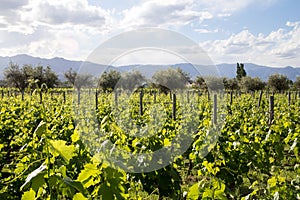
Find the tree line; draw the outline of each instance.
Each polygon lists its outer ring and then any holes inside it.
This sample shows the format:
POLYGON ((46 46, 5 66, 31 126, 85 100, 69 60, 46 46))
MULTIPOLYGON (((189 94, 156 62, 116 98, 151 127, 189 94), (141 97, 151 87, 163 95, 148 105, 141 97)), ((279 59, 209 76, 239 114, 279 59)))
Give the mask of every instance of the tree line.
POLYGON ((1 81, 1 86, 17 87, 23 95, 27 88, 34 89, 40 89, 47 90, 48 88, 61 87, 74 87, 79 90, 84 87, 96 87, 105 92, 113 91, 116 88, 120 88, 126 90, 133 90, 140 87, 146 87, 156 88, 163 92, 167 92, 174 89, 182 89, 186 87, 190 87, 196 89, 206 90, 210 89, 241 90, 247 92, 267 89, 274 91, 296 90, 300 90, 300 77, 297 77, 296 81, 294 82, 288 79, 286 75, 276 74, 270 75, 266 82, 262 81, 260 78, 247 76, 243 63, 237 63, 236 70, 236 78, 214 77, 207 77, 197 76, 194 80, 185 72, 179 68, 169 68, 155 72, 150 81, 138 71, 127 72, 122 74, 116 70, 106 71, 99 77, 94 77, 90 74, 80 74, 74 70, 70 69, 63 74, 67 81, 63 82, 58 78, 56 73, 52 70, 50 66, 38 66, 34 67, 30 65, 24 65, 21 67, 17 64, 11 62, 4 72, 4 80, 1 81))

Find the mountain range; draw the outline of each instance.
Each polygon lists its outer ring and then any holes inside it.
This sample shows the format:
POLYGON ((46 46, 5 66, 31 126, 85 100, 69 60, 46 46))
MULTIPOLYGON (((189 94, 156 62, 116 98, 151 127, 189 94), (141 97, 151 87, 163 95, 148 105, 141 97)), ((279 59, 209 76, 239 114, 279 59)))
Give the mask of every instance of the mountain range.
MULTIPOLYGON (((231 78, 235 77, 236 73, 236 63, 228 64, 217 64, 216 67, 211 65, 211 66, 198 65, 194 66, 188 63, 180 63, 172 65, 146 65, 138 64, 134 65, 114 66, 108 66, 94 63, 90 62, 80 61, 74 61, 56 57, 51 59, 40 58, 38 57, 34 57, 24 54, 19 55, 8 57, 0 57, 0 79, 3 79, 3 73, 6 67, 8 67, 10 62, 16 63, 20 66, 27 65, 37 66, 39 65, 46 66, 50 66, 53 71, 56 72, 61 80, 64 80, 64 73, 71 68, 76 71, 81 70, 88 71, 92 71, 94 75, 100 74, 105 70, 116 70, 122 72, 126 72, 134 70, 139 71, 144 75, 145 75, 149 78, 158 70, 164 69, 169 67, 178 68, 178 67, 189 74, 192 79, 199 75, 204 75, 209 74, 213 71, 218 71, 218 74, 223 77, 231 78)), ((258 77, 265 81, 267 80, 269 76, 276 73, 285 75, 291 80, 295 81, 297 76, 300 76, 300 68, 288 66, 279 68, 277 67, 273 67, 263 66, 251 63, 244 63, 245 69, 248 75, 252 77, 258 77)))

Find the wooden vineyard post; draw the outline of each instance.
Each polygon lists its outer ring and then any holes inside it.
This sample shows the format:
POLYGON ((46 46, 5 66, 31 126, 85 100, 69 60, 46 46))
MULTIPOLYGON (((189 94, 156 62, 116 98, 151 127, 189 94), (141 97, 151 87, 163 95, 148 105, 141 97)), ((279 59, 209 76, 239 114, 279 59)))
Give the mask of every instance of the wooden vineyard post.
POLYGON ((290 107, 291 103, 291 95, 289 91, 288 93, 288 104, 290 107))
POLYGON ((1 93, 2 91, 2 100, 4 97, 4 91, 2 89, 1 93))
POLYGON ((233 99, 233 93, 234 92, 230 91, 230 105, 232 105, 233 99))
POLYGON ((156 102, 156 91, 154 91, 153 95, 154 95, 153 99, 155 104, 156 102))
POLYGON ((66 91, 63 92, 63 98, 65 104, 66 102, 66 91))
POLYGON ((259 99, 258 104, 258 109, 260 107, 263 93, 263 91, 260 91, 259 99))
POLYGON ((95 99, 96 112, 97 110, 98 112, 98 92, 96 88, 95 99))
POLYGON ((143 114, 143 91, 140 91, 140 95, 139 98, 140 96, 139 101, 139 109, 140 107, 139 113, 141 117, 143 114))
POLYGON ((173 104, 172 107, 172 116, 173 120, 176 120, 176 94, 173 94, 172 97, 173 104))
POLYGON ((80 105, 80 98, 81 94, 80 90, 78 90, 77 95, 78 105, 80 105))
POLYGON ((43 98, 42 91, 39 92, 40 99, 40 103, 44 102, 43 101, 43 98))
POLYGON ((21 91, 22 97, 22 101, 24 101, 25 91, 23 90, 21 91))
POLYGON ((115 91, 115 104, 117 108, 118 106, 118 93, 119 92, 115 91))
POLYGON ((269 101, 269 116, 270 114, 269 119, 269 124, 271 125, 273 121, 274 117, 274 96, 272 96, 274 95, 270 96, 269 101))
POLYGON ((213 98, 214 96, 213 105, 213 122, 216 126, 217 122, 217 94, 214 94, 213 98))
POLYGON ((190 103, 190 96, 189 98, 190 93, 191 92, 187 91, 187 103, 190 103))

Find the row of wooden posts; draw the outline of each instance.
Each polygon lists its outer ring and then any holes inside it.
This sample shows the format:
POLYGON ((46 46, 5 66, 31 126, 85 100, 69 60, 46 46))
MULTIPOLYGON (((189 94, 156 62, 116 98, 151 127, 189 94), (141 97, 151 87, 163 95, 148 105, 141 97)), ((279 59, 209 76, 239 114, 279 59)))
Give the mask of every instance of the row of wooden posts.
MULTIPOLYGON (((216 124, 218 123, 218 113, 217 115, 218 109, 218 101, 217 94, 214 94, 213 97, 213 123, 216 124)), ((274 117, 274 96, 273 94, 269 96, 269 124, 272 124, 274 117)), ((176 100, 176 94, 172 93, 170 93, 171 98, 172 102, 172 119, 175 120, 176 120, 176 105, 177 107, 176 100)), ((142 115, 143 115, 143 92, 140 92, 139 97, 139 114, 142 115)), ((258 106, 259 107, 260 107, 262 99, 263 93, 261 90, 259 97, 258 106)), ((96 109, 98 109, 98 92, 96 92, 95 101, 96 99, 96 109)), ((117 107, 118 105, 118 93, 115 93, 115 103, 117 107)), ((288 103, 290 106, 291 100, 291 93, 288 93, 288 103)), ((230 104, 232 104, 232 102, 233 96, 231 91, 230 96, 230 104)), ((156 93, 152 94, 154 95, 154 104, 156 101, 156 93)), ((187 100, 189 103, 189 91, 187 94, 187 100)), ((208 92, 208 99, 210 99, 210 96, 208 92)))
MULTIPOLYGON (((271 95, 267 92, 266 91, 266 95, 267 99, 269 96, 269 124, 271 124, 274 118, 274 93, 271 93, 271 95)), ((176 119, 176 94, 172 93, 170 93, 170 97, 172 101, 172 113, 172 117, 175 121, 176 119)), ((217 96, 218 95, 214 94, 213 99, 213 121, 216 125, 217 123, 217 96)), ((143 99, 144 93, 142 90, 139 94, 139 114, 142 115, 144 110, 143 105, 143 99)), ((63 96, 63 102, 66 103, 66 93, 73 92, 71 91, 61 91, 59 92, 50 92, 51 96, 52 97, 54 93, 57 94, 62 94, 63 96)), ((99 102, 98 99, 99 91, 96 91, 95 95, 96 109, 98 109, 99 102)), ((292 96, 292 92, 287 92, 288 104, 289 105, 291 105, 292 96)), ((260 107, 261 105, 262 98, 263 94, 263 91, 260 91, 259 96, 258 105, 256 106, 260 107)), ((118 105, 118 94, 116 91, 114 94, 115 98, 115 103, 117 107, 118 105)), ((233 92, 231 91, 232 92, 228 93, 230 96, 230 105, 232 104, 233 100, 233 92)), ((43 100, 43 92, 39 92, 40 100, 41 104, 43 100)), ((187 101, 189 104, 190 100, 190 91, 188 91, 187 94, 187 101)), ((156 103, 156 92, 153 92, 153 102, 156 103)), ((294 94, 295 101, 297 99, 297 95, 300 99, 300 92, 294 94)), ((80 92, 78 92, 77 101, 79 105, 80 103, 80 92)), ((210 94, 208 91, 207 96, 210 101, 210 94)), ((1 94, 2 92, 2 99, 4 96, 4 92, 2 89, 1 94)), ((199 91, 197 91, 199 96, 203 94, 199 91)), ((192 91, 193 96, 194 95, 196 91, 192 91)), ((241 95, 238 91, 236 94, 241 95)), ((252 94, 254 98, 254 93, 252 93, 252 94)), ((90 95, 91 91, 89 91, 90 95)))

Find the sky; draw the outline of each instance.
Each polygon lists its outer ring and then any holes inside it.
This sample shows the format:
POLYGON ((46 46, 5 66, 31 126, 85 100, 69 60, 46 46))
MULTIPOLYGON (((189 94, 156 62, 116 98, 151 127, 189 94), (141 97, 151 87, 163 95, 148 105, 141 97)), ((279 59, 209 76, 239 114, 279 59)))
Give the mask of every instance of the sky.
MULTIPOLYGON (((111 38, 128 31, 136 30, 142 28, 159 28, 176 32, 185 36, 192 40, 201 47, 215 64, 240 62, 257 64, 276 67, 282 67, 289 66, 300 67, 300 0, 167 0, 105 0, 48 0, 0 0, 0 56, 11 56, 19 54, 27 54, 32 56, 46 58, 61 57, 72 60, 86 60, 91 53, 100 45, 111 38)), ((126 59, 122 58, 123 64, 138 62, 133 59, 137 56, 130 56, 126 59)), ((171 62, 169 57, 158 53, 154 56, 162 55, 159 61, 164 62, 164 58, 168 57, 165 62, 171 62)))

